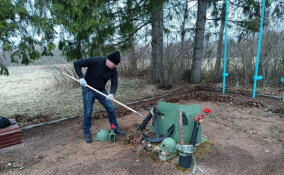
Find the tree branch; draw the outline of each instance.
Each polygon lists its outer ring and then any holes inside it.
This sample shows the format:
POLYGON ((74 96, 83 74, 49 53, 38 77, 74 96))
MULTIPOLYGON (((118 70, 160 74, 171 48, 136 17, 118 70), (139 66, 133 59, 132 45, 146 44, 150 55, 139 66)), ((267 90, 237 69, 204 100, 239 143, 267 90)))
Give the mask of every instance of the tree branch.
MULTIPOLYGON (((150 24, 150 21, 149 21, 145 23, 139 27, 134 31, 127 36, 127 38, 122 41, 119 42, 115 44, 111 44, 114 46, 120 45, 121 44, 127 41, 128 40, 142 28, 147 25, 150 24)), ((124 37, 120 37, 119 39, 118 37, 118 40, 123 38, 124 37)))

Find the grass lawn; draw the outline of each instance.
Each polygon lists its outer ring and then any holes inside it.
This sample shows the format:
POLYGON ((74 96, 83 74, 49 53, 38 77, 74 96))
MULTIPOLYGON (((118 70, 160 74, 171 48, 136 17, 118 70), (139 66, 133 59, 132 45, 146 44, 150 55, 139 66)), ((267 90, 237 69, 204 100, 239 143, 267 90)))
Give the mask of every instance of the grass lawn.
MULTIPOLYGON (((11 117, 15 115, 19 115, 29 117, 40 115, 51 117, 55 119, 81 115, 83 114, 83 105, 80 86, 75 87, 67 82, 59 84, 55 79, 59 74, 58 69, 54 69, 55 66, 50 65, 46 66, 31 66, 9 67, 10 76, 0 76, 0 116, 11 117)), ((159 90, 153 85, 149 85, 143 79, 119 77, 119 84, 115 99, 126 104, 137 100, 146 98, 163 93, 163 90, 159 90)), ((94 106, 94 111, 101 109, 103 108, 97 101, 94 106)), ((109 91, 110 84, 109 82, 106 87, 109 91)), ((67 78, 70 82, 75 81, 67 78)))

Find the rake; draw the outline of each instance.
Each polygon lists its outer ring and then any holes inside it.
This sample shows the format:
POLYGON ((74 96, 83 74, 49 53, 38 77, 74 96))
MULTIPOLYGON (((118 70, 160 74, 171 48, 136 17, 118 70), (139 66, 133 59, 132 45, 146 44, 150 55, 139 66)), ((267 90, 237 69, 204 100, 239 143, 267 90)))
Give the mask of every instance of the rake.
MULTIPOLYGON (((140 113, 131 108, 120 102, 114 99, 111 101, 113 101, 118 104, 135 113, 140 116, 144 118, 144 116, 140 113)), ((108 96, 98 90, 88 85, 85 86, 96 92, 104 96, 105 97, 106 97, 108 96)), ((70 78, 80 83, 81 82, 77 79, 67 74, 63 74, 70 78)))

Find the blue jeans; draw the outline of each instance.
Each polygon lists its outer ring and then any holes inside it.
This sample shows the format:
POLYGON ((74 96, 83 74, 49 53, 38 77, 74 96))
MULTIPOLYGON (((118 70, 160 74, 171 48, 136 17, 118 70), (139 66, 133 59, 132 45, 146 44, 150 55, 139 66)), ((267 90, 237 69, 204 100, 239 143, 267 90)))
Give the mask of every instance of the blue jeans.
MULTIPOLYGON (((118 126, 118 122, 117 124, 116 116, 112 102, 102 95, 86 87, 82 87, 82 93, 84 104, 84 110, 83 127, 84 135, 86 136, 91 134, 90 130, 91 126, 91 118, 93 110, 93 105, 95 101, 95 99, 98 99, 99 101, 106 110, 107 111, 110 125, 114 124, 117 128, 118 126)), ((107 91, 105 89, 101 91, 101 92, 107 95, 107 91)))

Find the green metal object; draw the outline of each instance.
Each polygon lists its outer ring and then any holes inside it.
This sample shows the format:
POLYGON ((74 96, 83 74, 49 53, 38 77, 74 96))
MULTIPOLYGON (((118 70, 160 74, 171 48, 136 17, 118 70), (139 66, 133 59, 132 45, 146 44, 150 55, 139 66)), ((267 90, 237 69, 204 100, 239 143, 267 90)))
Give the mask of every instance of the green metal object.
POLYGON ((116 142, 116 134, 112 128, 109 134, 109 142, 116 142))
POLYGON ((160 160, 167 161, 172 159, 176 157, 177 153, 178 152, 172 153, 168 153, 163 151, 159 153, 159 156, 160 160))
POLYGON ((108 141, 109 139, 109 130, 105 129, 104 130, 100 130, 97 134, 96 136, 96 140, 101 141, 108 141))
MULTIPOLYGON (((171 137, 178 143, 180 142, 179 117, 178 109, 179 110, 183 110, 181 111, 185 113, 188 120, 188 124, 183 126, 184 130, 184 142, 188 144, 191 136, 193 127, 194 125, 193 118, 197 116, 201 111, 201 109, 200 105, 196 104, 197 105, 181 105, 169 103, 161 101, 160 101, 157 107, 158 107, 158 111, 164 114, 165 115, 160 115, 158 116, 159 120, 159 131, 161 135, 163 135, 167 133, 167 129, 173 124, 175 125, 173 133, 169 136, 171 137)), ((202 136, 201 128, 200 126, 198 133, 196 141, 196 144, 201 143, 202 139, 201 134, 202 136)), ((154 127, 152 127, 150 132, 155 132, 154 127)))
POLYGON ((173 138, 167 137, 169 138, 164 139, 160 145, 160 149, 165 152, 170 153, 175 153, 176 151, 176 142, 173 138))

